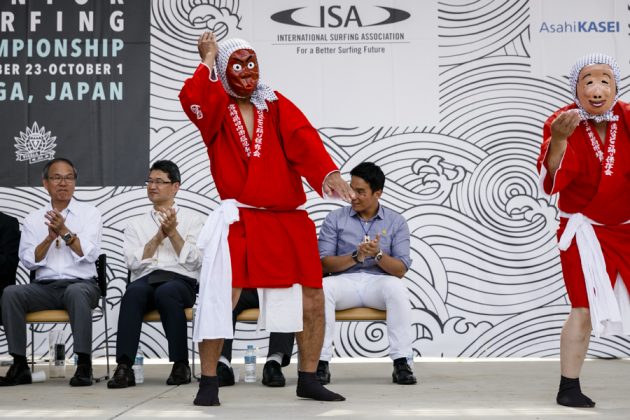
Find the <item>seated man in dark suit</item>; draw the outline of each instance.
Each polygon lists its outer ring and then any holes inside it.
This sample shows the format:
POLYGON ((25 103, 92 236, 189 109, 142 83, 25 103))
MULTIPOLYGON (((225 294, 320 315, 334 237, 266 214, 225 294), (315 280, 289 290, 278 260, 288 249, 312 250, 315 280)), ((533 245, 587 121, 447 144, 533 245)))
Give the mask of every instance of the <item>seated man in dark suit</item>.
POLYGON ((35 280, 28 284, 10 286, 5 289, 2 298, 2 316, 10 354, 15 360, 4 377, 0 379, 0 387, 32 383, 31 373, 26 360, 26 316, 28 312, 53 309, 67 309, 69 316, 74 342, 73 347, 78 359, 76 372, 70 381, 70 386, 88 386, 93 384, 91 355, 92 349, 92 309, 97 306, 100 295, 95 264, 101 251, 102 222, 100 213, 93 205, 73 199, 77 176, 77 172, 72 162, 63 158, 56 158, 45 164, 42 175, 43 184, 51 199, 45 206, 29 214, 24 221, 19 250, 19 259, 28 270, 36 271, 35 280))
POLYGON ((131 220, 125 230, 124 256, 131 274, 131 280, 122 299, 119 316, 116 349, 116 360, 118 364, 112 379, 108 383, 108 388, 123 388, 136 385, 134 373, 132 369, 139 343, 143 317, 146 312, 154 309, 158 310, 168 343, 169 360, 175 363, 167 380, 167 385, 180 385, 192 381, 188 358, 186 307, 192 307, 195 301, 197 279, 201 265, 201 254, 196 245, 204 220, 201 214, 176 205, 175 197, 180 188, 181 178, 179 169, 175 163, 167 160, 153 162, 146 181, 148 198, 153 205, 148 212, 131 220))
MULTIPOLYGON (((17 219, 0 212, 0 304, 3 292, 6 287, 16 283, 16 276, 17 266, 19 261, 18 252, 20 236, 19 224, 17 219)), ((0 311, 0 324, 2 323, 1 310, 0 311)))
MULTIPOLYGON (((287 333, 271 332, 269 339, 269 348, 265 365, 264 364, 262 384, 271 387, 285 387, 286 381, 281 369, 289 364, 292 353, 295 333, 287 333)), ((219 386, 229 386, 234 385, 235 381, 233 370, 231 364, 232 344, 233 340, 225 339, 220 358, 217 365, 217 374, 219 382, 219 386)), ((256 289, 243 289, 236 306, 233 311, 233 324, 235 328, 237 316, 246 309, 255 308, 259 308, 259 301, 258 294, 256 289)))

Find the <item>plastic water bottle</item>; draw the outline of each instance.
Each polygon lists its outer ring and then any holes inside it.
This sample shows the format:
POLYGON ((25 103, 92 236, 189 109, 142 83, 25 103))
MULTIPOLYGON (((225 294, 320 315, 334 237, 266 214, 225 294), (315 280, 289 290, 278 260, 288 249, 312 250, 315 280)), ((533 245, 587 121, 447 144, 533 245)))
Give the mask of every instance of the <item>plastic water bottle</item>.
POLYGON ((253 345, 248 345, 244 358, 245 375, 244 380, 246 382, 256 382, 257 379, 256 374, 256 353, 255 349, 253 345))
POLYGON ((138 346, 134 364, 132 368, 134 372, 136 384, 140 384, 144 382, 144 355, 140 346, 138 346))
POLYGON ((51 378, 65 378, 65 347, 63 331, 59 330, 54 330, 49 333, 49 376, 51 378))
POLYGON ((49 377, 54 378, 65 378, 65 345, 62 343, 57 343, 54 346, 54 350, 53 355, 54 360, 49 368, 49 377))
POLYGON ((408 366, 413 370, 414 365, 413 354, 413 353, 406 357, 408 366))

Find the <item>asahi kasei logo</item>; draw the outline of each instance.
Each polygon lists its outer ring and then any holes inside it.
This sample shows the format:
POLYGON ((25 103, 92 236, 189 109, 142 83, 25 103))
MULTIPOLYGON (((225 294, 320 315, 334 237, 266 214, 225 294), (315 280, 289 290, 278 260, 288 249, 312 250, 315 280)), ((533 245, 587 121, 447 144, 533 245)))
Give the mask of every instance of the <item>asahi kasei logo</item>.
POLYGON ((14 137, 15 141, 16 155, 16 161, 22 161, 29 160, 29 163, 34 163, 46 160, 54 159, 55 151, 53 150, 56 146, 55 141, 57 136, 52 136, 50 131, 46 132, 45 127, 39 127, 36 121, 31 128, 27 127, 25 132, 20 132, 19 137, 14 137))

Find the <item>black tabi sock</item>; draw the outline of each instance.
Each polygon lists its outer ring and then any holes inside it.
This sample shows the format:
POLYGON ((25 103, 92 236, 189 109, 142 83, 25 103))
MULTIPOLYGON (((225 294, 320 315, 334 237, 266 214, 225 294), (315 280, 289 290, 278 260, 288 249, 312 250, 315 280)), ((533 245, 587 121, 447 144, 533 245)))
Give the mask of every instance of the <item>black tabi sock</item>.
POLYGON ((595 402, 581 392, 581 386, 580 388, 579 378, 567 378, 561 375, 561 379, 559 389, 556 400, 559 405, 574 407, 591 408, 595 406, 595 402))
POLYGON ((194 405, 203 406, 219 406, 220 402, 218 396, 219 387, 218 380, 218 376, 208 376, 202 375, 199 382, 199 388, 198 392, 194 401, 194 405))
POLYGON ((304 372, 298 371, 298 383, 296 393, 298 397, 304 398, 308 398, 320 401, 345 401, 344 397, 325 388, 317 379, 316 373, 312 372, 304 372))
POLYGON ((91 366, 91 355, 86 353, 81 353, 77 352, 77 365, 84 365, 91 366))
POLYGON ((118 356, 116 361, 118 365, 119 364, 123 364, 127 366, 128 367, 132 367, 134 363, 134 360, 128 356, 127 355, 123 355, 119 357, 118 356))

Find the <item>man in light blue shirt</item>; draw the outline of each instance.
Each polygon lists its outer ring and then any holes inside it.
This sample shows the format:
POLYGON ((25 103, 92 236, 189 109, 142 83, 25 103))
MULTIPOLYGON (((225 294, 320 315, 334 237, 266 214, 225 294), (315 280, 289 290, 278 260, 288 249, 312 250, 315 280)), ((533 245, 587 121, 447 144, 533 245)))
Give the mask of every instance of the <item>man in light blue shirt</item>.
POLYGON ((393 383, 409 385, 417 382, 407 362, 407 357, 412 355, 411 324, 411 308, 404 277, 411 264, 410 253, 410 235, 406 221, 400 214, 379 204, 384 185, 385 177, 381 169, 372 162, 363 162, 351 171, 351 186, 356 195, 350 207, 344 207, 331 212, 326 218, 320 230, 318 245, 324 274, 331 274, 324 278, 325 310, 326 325, 324 341, 317 372, 318 379, 324 384, 329 383, 330 375, 328 363, 332 357, 332 349, 335 326, 335 311, 364 306, 387 311, 387 321, 390 355, 394 362, 393 383))

